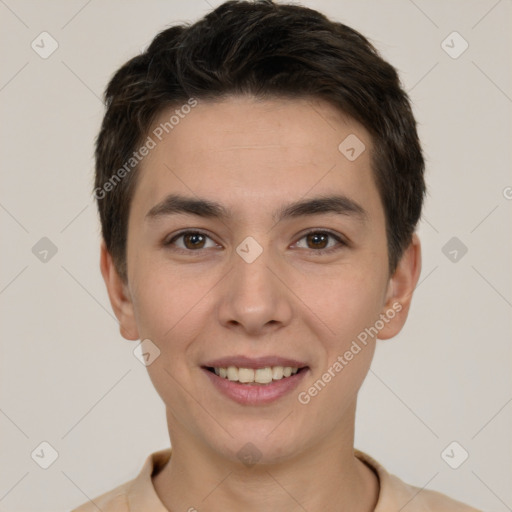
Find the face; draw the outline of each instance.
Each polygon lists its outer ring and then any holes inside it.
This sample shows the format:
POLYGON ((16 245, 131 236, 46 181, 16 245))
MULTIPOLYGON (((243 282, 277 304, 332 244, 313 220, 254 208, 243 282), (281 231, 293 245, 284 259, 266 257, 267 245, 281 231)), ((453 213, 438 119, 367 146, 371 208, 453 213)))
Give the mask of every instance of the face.
MULTIPOLYGON (((149 339, 161 353, 147 368, 153 384, 167 407, 172 446, 187 440, 235 462, 251 442, 263 463, 289 459, 329 438, 349 438, 352 434, 357 393, 369 369, 377 337, 392 337, 402 327, 419 270, 419 248, 416 240, 406 252, 394 276, 389 276, 384 209, 371 171, 371 139, 365 128, 327 104, 317 100, 265 100, 238 97, 219 102, 200 102, 161 139, 143 161, 129 216, 127 251, 127 283, 122 283, 103 248, 102 269, 123 335, 129 339, 149 339), (249 368, 236 373, 241 380, 276 378, 269 383, 242 383, 229 380, 236 374, 232 368, 225 379, 221 369, 229 366, 249 368), (279 366, 301 368, 294 374, 281 380, 279 366)), ((168 120, 172 112, 165 111, 155 125, 168 120)))

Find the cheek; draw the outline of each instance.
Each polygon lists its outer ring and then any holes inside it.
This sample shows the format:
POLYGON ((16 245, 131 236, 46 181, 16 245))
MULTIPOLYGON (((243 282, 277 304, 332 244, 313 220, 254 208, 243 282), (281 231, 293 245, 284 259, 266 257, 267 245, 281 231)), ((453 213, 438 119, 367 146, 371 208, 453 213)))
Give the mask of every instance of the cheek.
POLYGON ((356 400, 357 394, 369 370, 375 349, 376 336, 369 335, 367 329, 374 325, 379 316, 383 303, 382 299, 385 282, 381 276, 348 268, 338 274, 339 282, 333 284, 332 275, 323 288, 318 287, 315 297, 315 315, 311 315, 311 322, 315 322, 317 335, 320 328, 327 334, 317 336, 323 346, 323 353, 318 362, 310 381, 300 390, 302 394, 300 403, 304 405, 310 419, 303 420, 310 426, 312 432, 320 425, 330 425, 334 422, 341 422, 356 400), (317 315, 323 325, 328 326, 328 330, 321 328, 317 315))
MULTIPOLYGON (((201 284, 177 266, 170 264, 160 250, 152 247, 139 247, 134 244, 129 244, 128 251, 128 269, 136 320, 140 335, 150 339, 163 341, 175 331, 181 318, 186 318, 197 300, 197 295, 201 293, 201 284)), ((134 232, 132 240, 144 239, 141 233, 134 232)))
POLYGON ((134 306, 134 312, 140 336, 154 340, 162 349, 163 342, 172 336, 181 326, 180 319, 187 319, 197 300, 197 284, 192 281, 185 282, 184 277, 177 274, 170 266, 165 267, 154 261, 143 261, 140 257, 134 266, 137 270, 133 272, 132 280, 134 284, 132 297, 134 306))
POLYGON ((202 306, 200 299, 204 294, 194 281, 174 274, 167 269, 158 268, 152 262, 151 271, 145 273, 139 266, 139 272, 135 277, 136 293, 133 299, 135 316, 141 339, 149 339, 158 347, 159 355, 146 369, 156 391, 167 405, 172 403, 174 407, 181 408, 189 407, 187 397, 183 395, 180 383, 187 381, 190 368, 188 367, 190 347, 194 347, 194 341, 203 330, 201 322, 202 306))
POLYGON ((375 322, 382 308, 386 282, 381 273, 372 271, 371 267, 357 267, 353 265, 347 265, 337 270, 321 276, 317 275, 308 279, 309 297, 306 302, 317 321, 324 324, 329 345, 338 350, 342 349, 353 341, 361 331, 375 322))
POLYGON ((160 277, 160 279, 147 279, 134 300, 134 307, 137 324, 141 335, 167 345, 169 340, 176 339, 178 332, 181 338, 186 337, 184 332, 190 324, 197 323, 197 317, 202 305, 197 303, 202 295, 192 282, 184 286, 179 278, 175 278, 167 282, 160 277))
POLYGON ((135 285, 133 299, 135 317, 141 339, 148 339, 155 343, 160 351, 160 357, 147 368, 157 390, 163 382, 165 389, 169 383, 169 375, 166 370, 182 380, 187 379, 188 372, 195 369, 194 362, 197 358, 197 351, 201 344, 196 341, 203 339, 208 330, 208 322, 211 322, 212 294, 209 293, 219 279, 219 275, 213 272, 208 275, 199 276, 197 270, 178 268, 161 259, 149 257, 143 265, 141 259, 133 277, 135 285))

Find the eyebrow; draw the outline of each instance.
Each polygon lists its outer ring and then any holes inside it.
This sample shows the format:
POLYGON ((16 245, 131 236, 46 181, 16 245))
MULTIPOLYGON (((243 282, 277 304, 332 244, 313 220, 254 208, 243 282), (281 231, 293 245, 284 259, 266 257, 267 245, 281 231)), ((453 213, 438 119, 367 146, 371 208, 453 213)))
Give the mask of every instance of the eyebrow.
MULTIPOLYGON (((336 194, 305 199, 286 204, 273 213, 272 219, 277 223, 286 219, 304 216, 309 216, 332 213, 345 216, 351 216, 361 221, 365 221, 368 215, 365 209, 358 203, 344 195, 336 194)), ((230 209, 217 202, 207 199, 190 197, 174 194, 170 194, 162 201, 150 209, 146 215, 146 219, 150 220, 166 216, 178 214, 193 215, 200 217, 227 220, 233 216, 230 209)))

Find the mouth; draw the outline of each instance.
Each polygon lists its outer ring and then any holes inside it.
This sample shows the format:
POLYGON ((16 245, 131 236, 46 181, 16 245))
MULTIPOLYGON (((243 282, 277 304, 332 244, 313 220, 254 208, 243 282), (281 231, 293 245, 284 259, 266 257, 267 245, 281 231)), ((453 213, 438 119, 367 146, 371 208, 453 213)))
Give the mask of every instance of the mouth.
POLYGON ((239 367, 231 365, 226 367, 218 366, 220 367, 207 366, 203 368, 221 378, 233 382, 249 385, 267 385, 271 383, 287 379, 299 373, 306 371, 309 367, 305 366, 300 367, 292 366, 268 366, 261 368, 253 368, 239 367))
POLYGON ((222 396, 244 406, 263 406, 291 394, 308 373, 311 368, 298 361, 273 357, 269 358, 249 359, 242 357, 223 359, 210 362, 201 368, 216 392, 222 396))

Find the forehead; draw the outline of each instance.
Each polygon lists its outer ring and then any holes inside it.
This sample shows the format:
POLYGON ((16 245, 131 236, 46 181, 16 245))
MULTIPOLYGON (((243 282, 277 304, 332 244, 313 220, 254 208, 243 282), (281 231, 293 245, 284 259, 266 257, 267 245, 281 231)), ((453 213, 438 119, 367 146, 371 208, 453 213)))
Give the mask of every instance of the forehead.
POLYGON ((149 209, 171 192, 176 192, 214 199, 236 209, 250 204, 262 208, 286 199, 329 193, 336 189, 346 195, 356 195, 359 202, 379 202, 371 168, 371 139, 364 127, 326 102, 312 99, 287 99, 257 100, 252 97, 235 97, 220 101, 198 102, 197 106, 181 110, 179 106, 168 109, 159 116, 149 132, 155 146, 141 163, 140 174, 133 202, 149 209))

